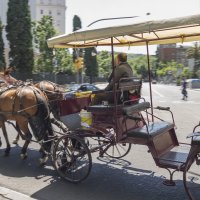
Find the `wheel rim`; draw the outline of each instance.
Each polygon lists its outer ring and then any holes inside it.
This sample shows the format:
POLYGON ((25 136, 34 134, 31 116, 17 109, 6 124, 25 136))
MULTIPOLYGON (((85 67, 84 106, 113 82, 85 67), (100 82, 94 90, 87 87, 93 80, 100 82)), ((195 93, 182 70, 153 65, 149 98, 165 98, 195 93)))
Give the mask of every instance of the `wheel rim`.
POLYGON ((183 177, 184 181, 184 185, 186 190, 186 192, 191 200, 198 200, 200 197, 200 161, 199 157, 195 157, 195 159, 192 159, 187 162, 183 177))
POLYGON ((80 182, 87 178, 90 172, 92 164, 91 157, 91 155, 87 147, 83 141, 79 138, 74 136, 64 136, 57 141, 53 154, 54 165, 61 177, 71 182, 80 182))
POLYGON ((107 155, 111 157, 112 158, 121 158, 127 155, 129 152, 131 148, 131 144, 125 143, 116 143, 114 144, 113 144, 109 147, 105 153, 107 155))

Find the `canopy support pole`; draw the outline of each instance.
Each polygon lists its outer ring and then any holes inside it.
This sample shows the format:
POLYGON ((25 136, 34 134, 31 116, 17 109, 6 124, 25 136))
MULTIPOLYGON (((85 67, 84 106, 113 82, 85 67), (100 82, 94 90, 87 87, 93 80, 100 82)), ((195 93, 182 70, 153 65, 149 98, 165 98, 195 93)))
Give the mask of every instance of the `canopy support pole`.
POLYGON ((117 102, 118 104, 117 99, 117 97, 115 81, 116 80, 115 73, 115 65, 114 52, 113 37, 111 37, 111 48, 112 60, 112 64, 113 80, 113 84, 114 82, 113 87, 113 93, 114 99, 115 111, 114 116, 116 131, 117 136, 118 134, 118 130, 117 115, 117 102))
POLYGON ((148 71, 149 86, 150 92, 150 97, 151 109, 152 119, 152 123, 154 121, 153 112, 153 105, 152 94, 151 79, 151 74, 150 65, 149 50, 148 41, 146 41, 147 56, 148 71))

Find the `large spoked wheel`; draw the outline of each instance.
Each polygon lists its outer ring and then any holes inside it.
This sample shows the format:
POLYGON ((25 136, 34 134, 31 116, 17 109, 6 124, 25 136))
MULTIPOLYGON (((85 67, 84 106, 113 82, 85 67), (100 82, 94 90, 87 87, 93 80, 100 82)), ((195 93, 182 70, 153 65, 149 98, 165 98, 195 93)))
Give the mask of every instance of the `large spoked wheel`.
POLYGON ((118 159, 123 157, 127 155, 131 149, 131 144, 129 143, 120 143, 116 142, 116 133, 112 127, 109 127, 106 129, 110 132, 106 135, 105 134, 105 138, 109 138, 110 142, 108 144, 106 148, 105 154, 110 157, 113 158, 114 158, 118 159))
POLYGON ((76 183, 80 182, 87 178, 91 170, 92 165, 92 161, 91 154, 87 146, 83 140, 79 137, 75 135, 71 134, 72 135, 65 135, 58 139, 58 140, 55 144, 53 152, 53 163, 55 168, 58 172, 60 176, 66 180, 71 182, 76 183))
POLYGON ((105 154, 112 158, 116 158, 118 159, 123 157, 127 155, 131 149, 131 144, 127 143, 114 143, 114 141, 112 145, 111 143, 110 145, 106 151, 105 154))
POLYGON ((184 186, 187 194, 189 196, 190 200, 196 200, 200 199, 200 153, 199 153, 192 158, 187 161, 185 169, 183 175, 184 186))

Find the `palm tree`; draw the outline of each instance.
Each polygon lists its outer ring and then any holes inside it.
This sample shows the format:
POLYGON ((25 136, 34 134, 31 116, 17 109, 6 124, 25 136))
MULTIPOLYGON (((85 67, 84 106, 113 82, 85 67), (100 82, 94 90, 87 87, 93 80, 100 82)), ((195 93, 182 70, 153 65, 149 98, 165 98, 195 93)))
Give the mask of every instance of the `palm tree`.
POLYGON ((200 44, 197 42, 195 42, 194 47, 190 47, 187 52, 187 57, 190 58, 194 58, 194 66, 192 74, 192 77, 195 78, 197 77, 197 73, 199 69, 200 71, 200 44))

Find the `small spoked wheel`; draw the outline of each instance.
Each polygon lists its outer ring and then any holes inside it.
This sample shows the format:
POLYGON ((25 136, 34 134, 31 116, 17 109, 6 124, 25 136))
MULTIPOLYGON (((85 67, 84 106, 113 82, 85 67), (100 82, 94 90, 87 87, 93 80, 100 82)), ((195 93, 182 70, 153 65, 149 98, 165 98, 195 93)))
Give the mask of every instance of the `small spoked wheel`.
POLYGON ((91 154, 87 146, 84 141, 79 137, 75 135, 71 134, 72 135, 65 135, 58 139, 56 143, 55 144, 53 152, 53 163, 55 168, 58 172, 60 176, 66 180, 71 182, 76 183, 80 182, 87 178, 91 170, 92 165, 92 161, 91 154))
POLYGON ((197 154, 195 157, 191 158, 187 161, 185 169, 183 175, 184 186, 187 194, 188 195, 190 200, 196 200, 200 199, 200 154, 197 154))
POLYGON ((129 152, 131 148, 131 144, 129 143, 112 143, 114 144, 110 144, 110 146, 105 153, 107 155, 112 158, 121 158, 127 155, 129 152))

